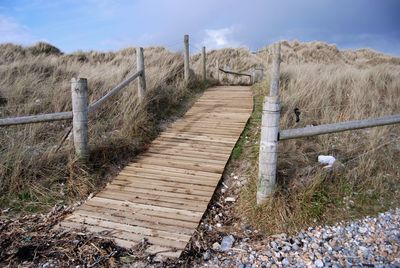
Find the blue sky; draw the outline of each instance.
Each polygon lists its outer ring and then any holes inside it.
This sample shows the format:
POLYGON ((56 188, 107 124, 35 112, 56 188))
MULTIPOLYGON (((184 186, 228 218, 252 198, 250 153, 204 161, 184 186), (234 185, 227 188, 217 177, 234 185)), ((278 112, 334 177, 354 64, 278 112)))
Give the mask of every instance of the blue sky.
POLYGON ((191 0, 74 0, 0 0, 0 43, 9 42, 27 45, 40 41, 48 42, 67 52, 78 50, 114 50, 129 46, 139 46, 162 45, 176 50, 180 48, 184 34, 190 34, 192 50, 204 45, 211 48, 246 46, 254 50, 278 40, 293 40, 307 41, 320 40, 336 44, 341 48, 358 48, 367 47, 387 53, 400 56, 400 1, 392 0, 249 0, 191 0))

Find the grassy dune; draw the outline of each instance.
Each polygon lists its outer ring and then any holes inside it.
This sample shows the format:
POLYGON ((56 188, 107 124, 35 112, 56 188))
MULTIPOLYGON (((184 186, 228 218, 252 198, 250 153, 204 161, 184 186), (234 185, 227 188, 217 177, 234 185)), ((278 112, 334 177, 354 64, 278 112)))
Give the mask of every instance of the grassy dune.
MULTIPOLYGON (((148 90, 146 98, 143 103, 138 103, 136 94, 137 82, 131 83, 124 91, 113 98, 98 113, 90 117, 89 132, 91 152, 89 170, 82 170, 74 164, 74 159, 68 159, 72 148, 70 139, 56 152, 60 141, 70 127, 71 122, 44 123, 0 128, 0 206, 34 211, 64 201, 83 197, 105 184, 106 178, 132 157, 159 132, 159 123, 173 115, 178 115, 184 107, 185 100, 189 99, 204 86, 194 77, 188 85, 183 82, 183 60, 180 54, 170 52, 163 48, 153 47, 144 50, 148 90)), ((63 54, 57 48, 42 43, 26 48, 10 44, 0 45, 0 117, 24 115, 71 110, 70 83, 71 78, 79 76, 88 78, 90 103, 97 100, 136 69, 136 57, 134 48, 129 48, 114 52, 103 53, 97 52, 78 52, 71 54, 63 54)))
MULTIPOLYGON (((395 125, 286 141, 280 142, 278 161, 278 188, 274 196, 263 206, 256 207, 256 196, 259 130, 263 97, 269 93, 269 79, 254 86, 256 104, 254 113, 246 130, 246 137, 239 143, 240 153, 236 156, 245 168, 241 173, 250 180, 242 191, 237 211, 237 216, 268 233, 292 232, 311 225, 333 222, 377 213, 400 205, 400 127, 395 125), (333 171, 327 170, 317 163, 317 156, 322 155, 334 155, 338 160, 333 171)), ((368 50, 352 51, 339 51, 333 46, 318 43, 300 44, 294 42, 282 44, 281 91, 282 112, 281 117, 281 129, 293 128, 380 116, 400 113, 400 63, 399 59, 368 50), (299 123, 295 122, 294 108, 299 108, 301 112, 301 119, 299 123)), ((261 57, 268 59, 268 54, 263 52, 261 57)))
MULTIPOLYGON (((228 66, 234 70, 247 72, 256 67, 263 67, 267 73, 265 81, 253 86, 256 104, 254 113, 232 156, 239 163, 241 175, 249 179, 242 191, 236 215, 251 224, 268 232, 292 231, 307 225, 355 217, 380 211, 399 205, 400 195, 400 126, 383 127, 281 142, 279 152, 278 191, 266 206, 256 207, 255 200, 261 103, 269 88, 270 46, 252 54, 247 48, 212 50, 207 55, 208 76, 216 77, 217 59, 220 66, 228 66), (334 171, 328 172, 319 166, 316 159, 319 154, 332 154, 341 162, 334 171)), ((181 55, 159 48, 147 48, 144 52, 149 93, 143 105, 136 102, 136 82, 111 101, 90 120, 90 144, 92 152, 89 170, 80 170, 68 156, 71 151, 71 141, 67 141, 57 153, 54 149, 70 126, 70 122, 62 122, 0 128, 0 206, 32 210, 83 197, 97 189, 160 131, 159 123, 173 115, 179 115, 183 109, 183 100, 191 98, 202 86, 196 77, 189 86, 182 83, 183 61, 181 55)), ((319 42, 303 43, 292 41, 282 43, 282 70, 281 79, 282 107, 281 128, 288 128, 365 118, 400 112, 400 60, 371 50, 341 51, 334 46, 319 42), (298 124, 294 122, 293 108, 300 108, 302 118, 298 124)), ((71 110, 69 80, 75 76, 88 77, 91 101, 96 100, 135 69, 135 50, 130 48, 110 53, 82 52, 62 54, 57 48, 44 44, 26 48, 9 44, 0 46, 0 117, 71 110)), ((247 83, 249 78, 239 78, 220 74, 221 83, 247 83)), ((201 72, 201 57, 197 54, 191 56, 191 64, 195 73, 201 72)))

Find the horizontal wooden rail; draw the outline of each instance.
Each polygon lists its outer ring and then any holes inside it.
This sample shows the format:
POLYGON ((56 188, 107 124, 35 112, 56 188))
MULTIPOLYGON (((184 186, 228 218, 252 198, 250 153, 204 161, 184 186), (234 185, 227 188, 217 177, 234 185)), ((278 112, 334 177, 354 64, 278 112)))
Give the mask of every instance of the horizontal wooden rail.
POLYGON ((284 140, 305 137, 313 136, 332 133, 347 131, 372 127, 396 124, 400 123, 400 113, 395 115, 383 116, 384 117, 366 119, 362 120, 356 120, 352 121, 321 125, 309 127, 293 129, 288 129, 280 131, 280 140, 284 140))
POLYGON ((27 116, 17 117, 13 117, 0 119, 0 126, 6 126, 17 125, 33 123, 47 122, 65 120, 72 119, 72 112, 70 111, 68 112, 63 112, 55 113, 43 114, 27 116))
MULTIPOLYGON (((67 111, 69 112, 64 112, 44 114, 34 115, 28 116, 16 117, 4 118, 0 119, 0 126, 5 126, 26 124, 33 123, 47 122, 56 121, 67 120, 72 119, 72 111, 67 111)), ((92 112, 99 108, 105 101, 119 92, 131 82, 140 76, 143 72, 143 70, 140 70, 130 76, 122 82, 112 89, 105 95, 101 98, 95 102, 89 107, 89 111, 92 112)))
POLYGON ((244 73, 240 73, 238 72, 225 70, 221 68, 219 68, 219 71, 221 71, 228 74, 232 74, 242 76, 247 76, 251 78, 251 74, 244 73))
POLYGON ((105 95, 101 98, 92 104, 90 105, 89 110, 91 112, 99 108, 106 100, 115 95, 128 85, 129 83, 133 81, 140 76, 143 72, 143 70, 139 70, 141 71, 136 72, 112 89, 105 95))

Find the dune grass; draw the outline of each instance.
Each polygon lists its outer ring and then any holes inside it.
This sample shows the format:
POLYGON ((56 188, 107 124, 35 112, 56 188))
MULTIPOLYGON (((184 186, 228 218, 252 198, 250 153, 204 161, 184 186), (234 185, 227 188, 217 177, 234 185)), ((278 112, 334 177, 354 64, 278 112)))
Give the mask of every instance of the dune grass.
MULTIPOLYGON (((137 102, 135 81, 90 118, 90 165, 85 169, 80 168, 69 155, 73 152, 70 139, 56 152, 59 143, 72 124, 67 121, 0 128, 0 207, 33 212, 50 207, 57 203, 64 203, 83 198, 100 188, 160 132, 160 123, 184 112, 187 103, 200 91, 206 87, 196 76, 188 85, 183 82, 183 56, 158 47, 151 47, 144 50, 148 93, 143 103, 137 102)), ((232 158, 252 163, 247 171, 250 181, 242 193, 238 214, 256 226, 268 232, 291 230, 316 222, 324 222, 377 212, 395 205, 400 200, 398 187, 399 167, 398 126, 384 127, 281 142, 279 150, 279 176, 278 190, 271 202, 262 207, 255 208, 255 188, 256 182, 261 100, 269 89, 268 80, 254 86, 256 109, 242 139, 234 149, 232 158), (315 162, 318 154, 333 154, 345 166, 330 173, 325 171, 315 162)), ((294 41, 282 43, 282 128, 287 128, 357 119, 400 112, 399 71, 399 59, 366 49, 354 51, 340 51, 335 46, 319 42, 301 43, 294 41), (295 124, 293 110, 296 106, 302 112, 300 124, 295 124)), ((64 111, 70 110, 70 81, 72 77, 87 77, 89 82, 90 102, 95 101, 137 68, 134 47, 106 53, 92 51, 67 54, 48 44, 41 43, 31 47, 25 47, 9 44, 0 45, 0 117, 64 111)), ((217 77, 217 64, 242 72, 250 72, 253 67, 263 67, 267 74, 270 61, 270 46, 254 53, 245 48, 212 50, 207 53, 207 77, 217 77)), ((249 79, 220 74, 221 82, 227 84, 247 83, 249 79)), ((191 65, 194 73, 201 74, 201 56, 196 54, 191 56, 191 65)))
MULTIPOLYGON (((318 224, 329 223, 377 213, 400 205, 400 129, 398 125, 374 128, 285 141, 279 143, 277 190, 264 206, 256 206, 256 189, 258 173, 258 147, 262 101, 269 88, 269 81, 253 86, 255 94, 255 110, 247 128, 247 145, 242 146, 239 160, 252 162, 246 172, 249 182, 242 191, 236 214, 255 227, 267 233, 294 232, 302 228, 318 224), (333 170, 327 170, 317 163, 317 157, 321 154, 335 156, 338 160, 333 170)), ((380 65, 361 68, 344 64, 325 65, 312 63, 313 64, 283 65, 281 77, 281 98, 282 104, 281 129, 292 128, 394 114, 400 112, 400 65, 380 65), (299 108, 301 112, 301 119, 299 123, 295 123, 294 108, 299 108)))
MULTIPOLYGON (((102 187, 113 174, 136 155, 144 146, 156 136, 160 130, 159 124, 172 116, 178 116, 183 113, 189 101, 206 87, 194 74, 188 84, 183 81, 183 59, 181 55, 162 48, 152 47, 144 50, 147 84, 147 92, 143 103, 137 101, 137 81, 133 82, 89 119, 89 143, 91 152, 88 167, 83 169, 71 157, 73 153, 71 138, 57 151, 58 145, 71 126, 71 122, 66 121, 6 127, 0 128, 0 208, 12 207, 14 211, 29 211, 33 212, 50 207, 57 203, 64 203, 86 197, 90 193, 102 187)), ((72 54, 65 54, 51 45, 40 43, 32 47, 24 47, 8 44, 0 45, 0 117, 37 114, 71 110, 70 81, 72 77, 84 77, 88 79, 90 103, 97 100, 136 69, 136 57, 134 48, 129 48, 114 52, 103 53, 97 52, 76 52, 72 54)))

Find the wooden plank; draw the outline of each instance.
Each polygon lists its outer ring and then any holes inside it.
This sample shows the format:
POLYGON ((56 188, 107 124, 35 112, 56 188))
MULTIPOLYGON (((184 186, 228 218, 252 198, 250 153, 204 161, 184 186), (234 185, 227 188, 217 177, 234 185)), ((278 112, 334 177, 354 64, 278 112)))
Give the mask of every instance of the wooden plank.
POLYGON ((237 141, 231 138, 212 136, 204 134, 200 134, 178 133, 165 132, 158 137, 160 138, 167 137, 175 139, 182 139, 189 140, 202 141, 210 143, 210 142, 217 143, 229 144, 234 145, 237 141))
POLYGON ((203 196, 186 195, 182 194, 168 195, 163 195, 155 193, 154 194, 148 193, 151 191, 147 191, 147 193, 124 190, 115 189, 115 187, 109 188, 113 185, 108 185, 101 193, 110 193, 113 197, 130 198, 128 199, 124 199, 135 202, 135 200, 140 199, 145 199, 158 201, 162 201, 170 203, 182 204, 187 204, 195 208, 202 207, 207 204, 210 198, 206 198, 203 196))
POLYGON ((121 192, 125 191, 129 193, 142 193, 152 195, 162 196, 169 197, 174 197, 183 199, 194 200, 205 201, 209 201, 213 193, 212 192, 207 195, 196 195, 193 193, 185 193, 171 192, 158 189, 146 189, 136 187, 132 187, 124 185, 117 185, 109 184, 106 189, 116 190, 121 192))
POLYGON ((215 124, 216 126, 212 128, 212 129, 206 126, 204 127, 197 125, 185 124, 187 125, 181 125, 173 124, 166 130, 169 131, 180 131, 184 132, 191 131, 203 132, 207 132, 210 134, 223 134, 238 135, 241 133, 242 129, 237 127, 225 127, 215 124))
POLYGON ((126 201, 123 201, 110 198, 104 198, 96 196, 89 200, 91 205, 95 202, 106 204, 112 208, 112 205, 116 205, 120 206, 120 209, 127 208, 134 212, 140 211, 146 214, 152 212, 157 214, 148 214, 149 215, 159 215, 161 218, 161 214, 168 219, 168 215, 172 215, 175 217, 178 215, 187 216, 186 221, 192 221, 189 219, 193 219, 193 221, 200 216, 201 217, 203 213, 180 208, 171 208, 159 206, 155 206, 150 204, 143 204, 126 201), (167 213, 166 214, 161 213, 167 213))
POLYGON ((178 209, 184 206, 187 210, 199 212, 203 211, 207 206, 207 204, 199 202, 201 201, 195 202, 185 202, 185 200, 174 198, 165 198, 154 196, 124 193, 116 191, 106 189, 95 196, 111 199, 123 201, 129 201, 134 203, 145 204, 169 208, 174 208, 178 209))
POLYGON ((223 165, 209 164, 205 164, 195 163, 188 161, 177 161, 165 159, 150 158, 143 158, 139 157, 137 161, 139 161, 136 163, 151 164, 156 164, 159 166, 176 168, 189 170, 196 171, 209 171, 219 174, 217 173, 222 173, 224 167, 223 165))
POLYGON ((131 224, 140 226, 141 222, 156 224, 160 224, 175 227, 175 231, 179 232, 181 231, 185 232, 189 230, 192 232, 194 228, 199 224, 191 218, 190 221, 179 219, 175 217, 171 217, 171 214, 155 213, 147 214, 149 210, 137 210, 114 208, 109 206, 101 203, 95 202, 90 202, 90 204, 87 203, 81 206, 81 208, 76 212, 79 213, 82 211, 92 212, 100 214, 100 216, 104 214, 108 216, 111 216, 115 219, 109 219, 112 221, 119 218, 125 218, 129 220, 131 224), (136 225, 135 221, 139 222, 136 225))
MULTIPOLYGON (((165 132, 166 136, 172 135, 177 136, 187 135, 199 137, 213 137, 213 139, 218 138, 216 139, 222 140, 226 140, 232 142, 236 142, 238 135, 233 133, 213 133, 209 132, 209 133, 203 131, 195 130, 191 130, 187 129, 183 130, 177 130, 171 129, 165 132)), ((162 136, 161 134, 160 137, 162 136)))
MULTIPOLYGON (((140 181, 148 181, 150 180, 157 184, 168 183, 172 184, 175 183, 191 185, 196 185, 197 187, 201 186, 212 187, 216 186, 219 179, 210 179, 204 180, 200 178, 188 178, 172 176, 168 176, 161 174, 154 173, 150 173, 150 170, 141 172, 131 172, 125 169, 120 174, 117 178, 119 179, 135 181, 136 180, 143 179, 140 181)), ((178 174, 179 176, 182 174, 178 174)))
POLYGON ((182 193, 174 193, 157 190, 142 189, 126 186, 121 186, 109 184, 102 192, 107 193, 112 193, 118 195, 130 195, 136 198, 148 198, 154 200, 164 200, 168 202, 179 203, 184 202, 188 202, 185 204, 190 204, 195 201, 195 203, 209 203, 212 193, 208 196, 184 194, 182 193))
POLYGON ((99 210, 95 211, 92 209, 97 207, 92 207, 86 206, 81 209, 77 210, 73 215, 77 215, 83 217, 88 217, 94 219, 104 220, 112 222, 147 228, 175 233, 181 234, 192 235, 196 226, 192 223, 186 228, 182 226, 179 228, 177 228, 178 225, 176 221, 170 220, 169 224, 161 223, 153 218, 147 216, 147 221, 138 220, 135 214, 131 215, 125 212, 109 212, 103 209, 100 212, 99 210))
MULTIPOLYGON (((182 191, 183 192, 193 192, 200 195, 200 192, 204 193, 213 192, 215 188, 214 186, 207 186, 201 185, 185 182, 168 181, 160 180, 156 180, 153 178, 149 178, 142 176, 126 176, 120 175, 113 180, 110 184, 125 185, 134 185, 139 187, 143 187, 147 186, 148 188, 157 187, 161 188, 166 187, 176 190, 178 192, 182 191)), ((216 181, 212 181, 212 185, 215 185, 216 181)))
POLYGON ((191 148, 202 149, 203 151, 214 152, 230 153, 234 144, 235 143, 226 144, 215 142, 210 141, 208 142, 205 140, 191 140, 182 138, 160 137, 155 140, 151 143, 156 145, 158 144, 174 146, 183 147, 187 147, 191 148))
POLYGON ((154 172, 161 171, 165 171, 165 173, 171 173, 172 175, 181 174, 185 174, 185 178, 188 174, 189 176, 187 177, 191 177, 195 178, 196 177, 201 179, 206 178, 217 178, 222 174, 218 172, 208 171, 203 171, 191 170, 183 168, 169 167, 158 165, 142 163, 133 163, 127 166, 126 165, 126 169, 135 170, 137 170, 137 168, 148 169, 148 171, 154 172))
POLYGON ((120 174, 125 176, 150 175, 145 177, 152 179, 164 178, 168 180, 169 178, 173 179, 177 178, 176 182, 180 181, 185 182, 202 185, 201 181, 202 182, 213 182, 220 179, 221 174, 217 173, 208 173, 206 174, 198 173, 198 171, 166 167, 159 165, 145 164, 139 163, 135 163, 126 167, 120 174), (154 166, 157 168, 152 168, 154 166))
POLYGON ((121 239, 128 239, 135 242, 139 242, 146 237, 150 243, 163 246, 167 246, 179 248, 184 248, 188 241, 177 240, 173 240, 172 235, 169 236, 172 238, 158 237, 130 232, 130 230, 134 228, 129 228, 129 225, 117 224, 105 221, 98 220, 87 218, 82 219, 76 218, 67 219, 62 222, 61 225, 65 222, 75 223, 77 228, 81 226, 88 229, 87 230, 95 232, 99 232, 110 231, 109 236, 121 239))
POLYGON ((199 151, 195 149, 188 149, 178 148, 173 146, 169 146, 169 148, 166 144, 165 146, 161 145, 157 146, 154 145, 147 149, 146 153, 166 154, 166 155, 187 156, 194 156, 197 158, 202 158, 215 160, 222 159, 228 159, 230 155, 220 153, 199 151))
POLYGON ((148 204, 143 204, 126 201, 117 200, 108 198, 104 198, 97 196, 95 196, 87 202, 89 204, 93 206, 104 206, 118 210, 129 211, 133 213, 145 214, 146 215, 158 217, 176 219, 184 221, 193 222, 197 222, 199 217, 201 217, 203 213, 201 212, 197 212, 179 208, 178 209, 174 208, 161 207, 148 204))
POLYGON ((200 190, 195 187, 197 185, 189 184, 181 184, 178 186, 171 186, 172 184, 168 182, 164 185, 159 181, 150 180, 146 180, 140 177, 136 181, 130 180, 132 181, 123 180, 116 178, 109 184, 116 185, 132 187, 141 188, 139 189, 159 190, 168 192, 181 193, 196 195, 203 196, 208 196, 215 191, 215 187, 207 187, 205 191, 205 189, 200 190))
POLYGON ((141 154, 142 157, 153 158, 151 157, 158 158, 174 160, 178 160, 189 161, 205 163, 212 164, 225 165, 226 163, 226 159, 220 160, 216 160, 204 157, 205 158, 200 158, 196 155, 190 156, 185 156, 173 154, 168 154, 160 152, 158 153, 152 153, 146 152, 141 154))

